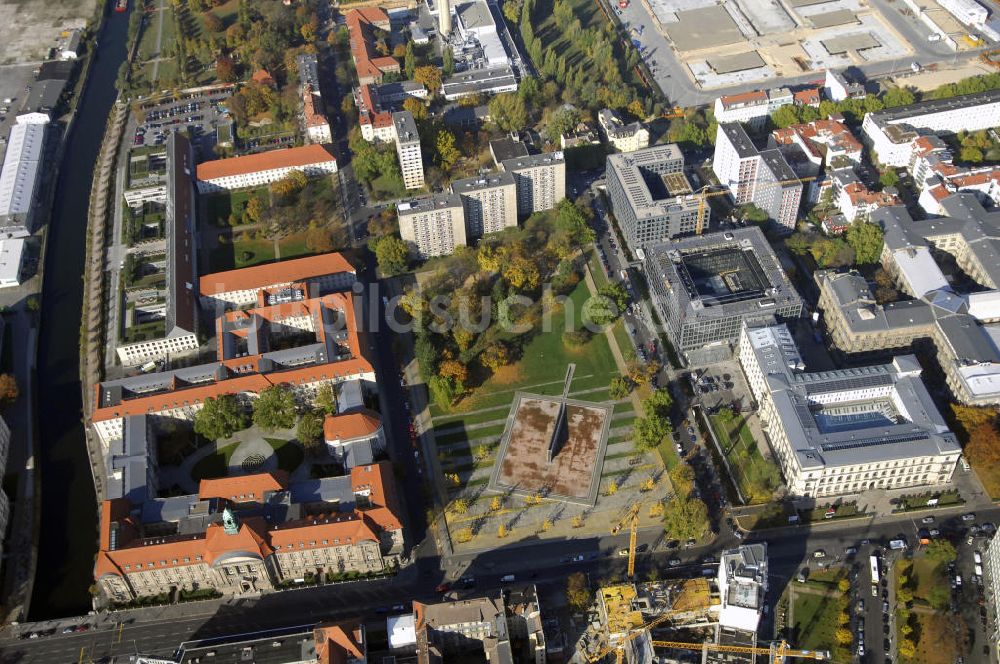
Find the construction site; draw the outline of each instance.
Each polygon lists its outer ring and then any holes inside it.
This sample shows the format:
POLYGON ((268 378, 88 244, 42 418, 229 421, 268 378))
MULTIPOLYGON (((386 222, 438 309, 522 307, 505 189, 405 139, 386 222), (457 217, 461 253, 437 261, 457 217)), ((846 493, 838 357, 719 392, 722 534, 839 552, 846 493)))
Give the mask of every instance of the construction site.
POLYGON ((691 662, 739 664, 779 664, 789 658, 823 661, 831 658, 827 651, 798 650, 786 643, 761 640, 757 633, 767 596, 767 553, 765 543, 756 543, 725 551, 718 562, 707 561, 699 577, 640 583, 634 582, 634 543, 630 549, 628 581, 600 587, 589 610, 579 617, 587 622, 576 649, 591 664, 613 660, 618 664, 691 662))
POLYGON ((710 89, 811 73, 910 57, 912 51, 905 38, 896 32, 878 11, 863 0, 727 0, 719 4, 712 0, 642 0, 643 5, 659 31, 666 37, 687 73, 701 88, 710 89))

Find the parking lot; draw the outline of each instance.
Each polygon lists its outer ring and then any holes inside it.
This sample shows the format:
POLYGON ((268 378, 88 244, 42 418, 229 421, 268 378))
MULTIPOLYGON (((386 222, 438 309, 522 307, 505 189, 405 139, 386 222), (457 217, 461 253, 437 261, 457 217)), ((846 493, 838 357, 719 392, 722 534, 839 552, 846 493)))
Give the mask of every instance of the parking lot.
POLYGON ((217 127, 230 122, 228 112, 223 102, 229 97, 228 93, 214 93, 210 95, 197 95, 178 101, 172 100, 161 104, 144 106, 131 141, 134 147, 162 145, 171 130, 183 131, 190 130, 195 148, 202 159, 212 158, 217 140, 217 127))

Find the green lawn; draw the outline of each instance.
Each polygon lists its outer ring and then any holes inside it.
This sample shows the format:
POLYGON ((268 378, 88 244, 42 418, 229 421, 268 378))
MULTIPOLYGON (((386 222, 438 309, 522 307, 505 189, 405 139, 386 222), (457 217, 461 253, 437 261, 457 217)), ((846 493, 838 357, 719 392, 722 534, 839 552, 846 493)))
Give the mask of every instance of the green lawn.
POLYGON ((205 457, 193 465, 191 473, 191 478, 196 481, 227 476, 228 471, 229 461, 236 449, 239 443, 232 443, 221 448, 215 453, 205 457))
POLYGON ((228 216, 234 212, 240 216, 247 203, 253 196, 258 195, 265 201, 269 200, 269 190, 267 186, 262 187, 212 194, 206 199, 206 221, 220 227, 228 226, 228 216))
MULTIPOLYGON (((454 408, 459 411, 495 407, 510 404, 514 392, 523 389, 547 395, 561 394, 568 364, 575 363, 576 367, 570 392, 607 386, 612 376, 617 375, 617 368, 605 335, 596 333, 582 348, 569 350, 564 346, 562 336, 568 316, 572 316, 572 329, 582 329, 581 316, 584 304, 589 297, 589 291, 582 280, 570 295, 563 309, 551 315, 550 331, 538 332, 524 345, 522 358, 518 363, 491 376, 468 397, 454 408)), ((443 414, 442 410, 432 408, 432 414, 443 414)))
MULTIPOLYGON (((142 29, 143 31, 140 41, 138 57, 140 61, 147 61, 156 55, 155 50, 159 28, 160 16, 158 12, 147 16, 142 29)), ((175 23, 170 3, 164 3, 161 51, 174 43, 175 37, 175 23)), ((163 63, 161 61, 161 72, 163 63)))
POLYGON ((245 240, 236 239, 233 243, 220 245, 211 251, 208 258, 209 265, 206 271, 210 273, 245 267, 275 260, 274 242, 266 238, 259 240, 255 239, 245 240))
POLYGON ((635 347, 627 331, 623 320, 620 319, 614 323, 612 331, 623 357, 627 359, 635 357, 635 347))
POLYGON ((475 440, 483 438, 499 437, 505 429, 506 423, 503 422, 498 425, 483 427, 471 430, 458 430, 436 435, 435 442, 439 445, 451 444, 469 440, 475 440))
POLYGON ((848 601, 845 596, 838 594, 816 594, 800 592, 795 595, 794 605, 791 609, 794 622, 792 643, 799 649, 814 650, 818 649, 831 651, 831 660, 837 662, 846 662, 851 660, 850 652, 836 643, 835 632, 839 625, 838 620, 848 601))
POLYGON ((369 184, 373 197, 377 200, 384 200, 400 198, 406 195, 407 191, 404 187, 401 179, 383 175, 372 180, 369 184))
POLYGON ((736 475, 736 479, 745 498, 751 503, 769 502, 775 489, 780 486, 781 478, 779 470, 775 464, 763 458, 743 418, 724 408, 710 418, 712 427, 718 438, 732 470, 736 475))
POLYGON ((289 235, 279 240, 278 244, 281 258, 285 259, 307 255, 315 253, 306 246, 306 232, 302 232, 289 235))
POLYGON ((268 438, 263 439, 273 448, 277 459, 279 468, 288 472, 293 472, 304 461, 304 451, 300 445, 293 441, 280 439, 268 438))
MULTIPOLYGON (((193 467, 191 473, 192 479, 196 481, 227 476, 230 459, 239 445, 238 441, 222 447, 214 453, 198 461, 193 467)), ((294 471, 304 461, 304 452, 300 445, 293 441, 273 438, 263 438, 272 447, 277 458, 279 468, 288 472, 294 471)))

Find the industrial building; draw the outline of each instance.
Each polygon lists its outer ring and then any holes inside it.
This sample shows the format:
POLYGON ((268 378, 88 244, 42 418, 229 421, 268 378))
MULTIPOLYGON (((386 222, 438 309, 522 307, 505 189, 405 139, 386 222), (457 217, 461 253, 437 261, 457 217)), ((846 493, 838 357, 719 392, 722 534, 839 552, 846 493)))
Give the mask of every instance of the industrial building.
POLYGON ((617 219, 626 243, 633 254, 649 244, 684 236, 701 234, 708 225, 711 210, 700 195, 695 195, 683 171, 684 163, 683 155, 676 144, 665 144, 622 154, 612 154, 607 157, 607 189, 612 211, 617 219))
POLYGON ((921 378, 922 369, 914 355, 898 355, 889 364, 807 373, 787 326, 783 325, 743 326, 738 357, 771 448, 780 463, 790 495, 815 498, 857 493, 870 489, 894 489, 950 483, 962 449, 937 409, 921 378))
POLYGON ((705 365, 729 359, 737 347, 743 324, 798 318, 802 310, 802 301, 779 264, 778 260, 759 227, 748 227, 730 231, 690 237, 646 246, 644 262, 653 304, 666 326, 668 337, 687 365, 705 365))
POLYGON ((38 186, 42 175, 46 133, 50 117, 44 113, 27 113, 18 116, 8 135, 3 167, 0 171, 0 238, 25 238, 33 232, 34 212, 38 186))

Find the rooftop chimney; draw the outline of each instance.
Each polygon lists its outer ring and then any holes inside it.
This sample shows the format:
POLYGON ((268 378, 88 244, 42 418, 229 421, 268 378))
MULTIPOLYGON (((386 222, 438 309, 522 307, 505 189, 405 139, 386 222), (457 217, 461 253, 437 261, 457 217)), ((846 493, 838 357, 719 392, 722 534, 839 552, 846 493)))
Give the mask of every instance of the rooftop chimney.
POLYGON ((439 0, 440 4, 439 13, 439 31, 442 37, 446 37, 449 36, 452 28, 451 19, 450 0, 439 0))

